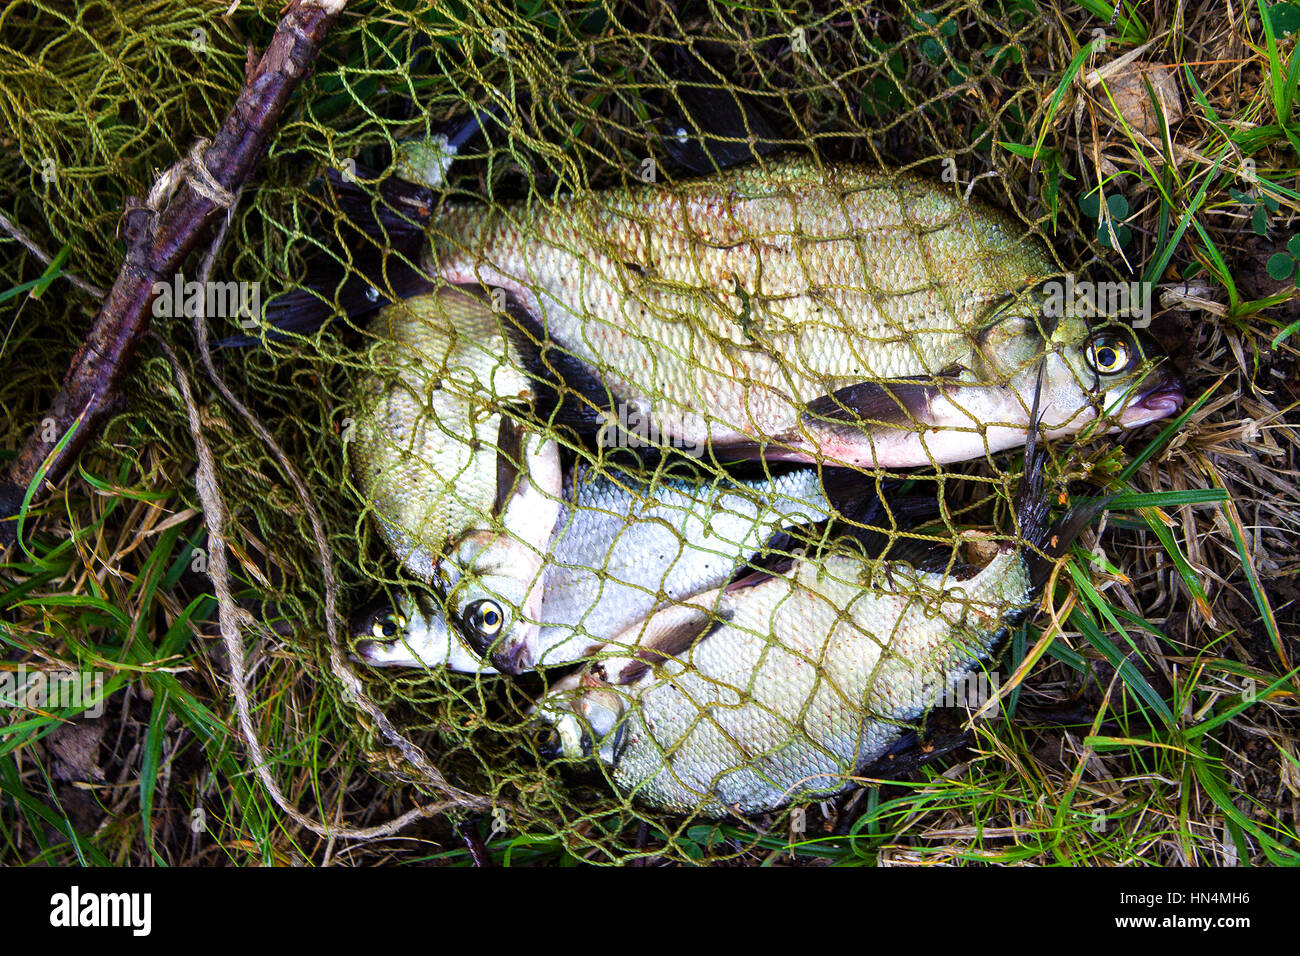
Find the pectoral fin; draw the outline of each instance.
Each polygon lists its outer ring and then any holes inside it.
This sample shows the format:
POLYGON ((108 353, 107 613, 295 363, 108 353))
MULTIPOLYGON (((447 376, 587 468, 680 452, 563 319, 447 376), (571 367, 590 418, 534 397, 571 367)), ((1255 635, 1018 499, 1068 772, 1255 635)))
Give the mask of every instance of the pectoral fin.
POLYGON ((880 425, 911 428, 927 420, 931 401, 941 392, 935 378, 929 377, 919 381, 899 380, 884 382, 867 382, 851 385, 807 403, 803 416, 804 421, 812 423, 828 423, 858 428, 865 426, 880 425))
POLYGON ((732 618, 733 612, 726 609, 716 609, 693 604, 689 605, 673 605, 653 614, 644 627, 627 657, 603 661, 600 666, 606 682, 625 686, 636 682, 652 668, 671 658, 678 657, 709 636, 732 618))
POLYGON ((607 411, 615 407, 620 398, 605 383, 596 369, 568 351, 551 337, 540 321, 514 298, 508 295, 503 304, 510 321, 503 324, 511 345, 534 383, 537 396, 537 417, 553 425, 570 426, 584 433, 595 432, 608 421, 607 411))

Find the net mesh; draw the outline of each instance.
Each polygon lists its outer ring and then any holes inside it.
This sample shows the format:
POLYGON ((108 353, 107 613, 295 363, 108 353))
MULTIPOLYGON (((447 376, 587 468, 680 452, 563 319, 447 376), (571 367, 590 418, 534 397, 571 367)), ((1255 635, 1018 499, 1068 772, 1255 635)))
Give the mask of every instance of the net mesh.
MULTIPOLYGON (((996 144, 1034 142, 1056 79, 1081 42, 1022 0, 864 6, 793 3, 561 4, 541 0, 515 4, 360 3, 344 14, 272 142, 258 182, 238 203, 214 279, 260 284, 266 298, 319 277, 321 260, 333 262, 341 279, 321 293, 342 311, 344 284, 370 256, 384 263, 383 286, 404 265, 423 265, 392 233, 354 223, 320 175, 333 169, 391 214, 384 173, 407 140, 428 137, 476 110, 491 110, 488 136, 463 154, 429 209, 405 208, 449 242, 470 235, 455 216, 532 214, 568 192, 641 189, 649 177, 669 195, 681 196, 702 137, 719 156, 749 144, 917 172, 961 204, 968 189, 1043 241, 1048 272, 1083 263, 1098 251, 1095 226, 1070 202, 1057 203, 1053 173, 996 144)), ((0 98, 12 147, 0 152, 0 195, 21 221, 46 223, 49 244, 76 248, 78 273, 106 284, 118 267, 117 210, 219 123, 242 83, 246 47, 272 30, 278 5, 240 4, 235 13, 161 0, 147 4, 9 5, 0 50, 0 98)), ((415 734, 453 784, 509 807, 511 829, 561 835, 574 853, 614 862, 638 855, 638 824, 649 825, 659 855, 697 860, 703 851, 698 817, 656 810, 619 792, 599 771, 585 775, 542 761, 532 703, 554 678, 473 676, 432 669, 364 670, 367 689, 404 731, 415 734)), ((297 463, 325 520, 347 607, 361 607, 379 594, 431 593, 399 569, 367 482, 357 478, 355 436, 368 394, 410 372, 425 390, 447 363, 421 349, 403 374, 384 342, 391 317, 372 322, 345 320, 218 354, 233 386, 297 463)), ((202 409, 223 492, 233 510, 232 545, 247 607, 320 672, 321 687, 380 774, 430 789, 381 746, 348 707, 324 665, 322 595, 316 552, 301 508, 263 444, 212 395, 202 409)), ((194 453, 167 362, 147 351, 138 363, 128 410, 114 420, 94 453, 103 473, 174 489, 197 508, 187 477, 194 453)), ((1015 485, 1010 454, 908 474, 867 466, 860 480, 874 491, 892 474, 944 503, 941 515, 906 535, 892 513, 875 520, 885 540, 958 541, 965 527, 1013 531, 1006 504, 1015 485)), ((551 416, 529 426, 559 442, 566 471, 584 463, 623 494, 595 506, 609 516, 640 506, 681 478, 715 511, 720 492, 755 505, 807 501, 798 494, 737 492, 717 455, 666 454, 649 469, 604 470, 607 456, 551 416)), ((454 395, 423 396, 448 440, 520 455, 500 442, 500 421, 529 418, 510 388, 475 390, 471 382, 454 395), (447 416, 442 400, 477 402, 473 427, 447 416)), ((25 305, 24 332, 9 344, 12 368, 43 368, 33 357, 66 352, 94 303, 48 297, 25 305)), ((469 454, 450 471, 433 469, 462 507, 431 518, 439 548, 456 538, 467 515, 484 511, 482 487, 497 488, 497 470, 474 476, 469 454)), ((742 286, 711 279, 674 288, 683 313, 713 285, 710 309, 737 318, 733 346, 746 344, 746 322, 773 306, 742 286)), ((0 386, 11 449, 40 412, 44 374, 16 372, 0 386)), ((595 270, 628 255, 599 220, 566 223, 578 261, 595 270)), ((194 350, 187 321, 159 320, 155 328, 184 355, 194 350)), ((31 262, 6 246, 3 277, 12 284, 33 279, 31 262)), ((710 849, 715 856, 738 853, 781 815, 710 849)), ((671 402, 654 377, 628 397, 671 402)), ((722 535, 712 546, 722 561, 746 547, 722 535)), ((762 484, 790 472, 753 466, 743 475, 762 484)), ((565 277, 552 274, 515 277, 526 291, 565 277)), ((212 318, 214 336, 241 333, 237 319, 212 318)), ((717 341, 699 340, 676 356, 688 364, 717 341)), ((584 344, 571 350, 605 375, 611 372, 584 344)), ((501 353, 475 339, 467 361, 501 353)), ((481 232, 468 255, 484 259, 481 232)))

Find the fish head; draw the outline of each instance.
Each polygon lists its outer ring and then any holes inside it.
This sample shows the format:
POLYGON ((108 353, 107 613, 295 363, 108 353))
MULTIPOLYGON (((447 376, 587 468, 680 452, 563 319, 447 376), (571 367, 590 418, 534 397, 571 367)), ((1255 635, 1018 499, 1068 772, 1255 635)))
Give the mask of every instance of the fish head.
POLYGON ((626 738, 628 698, 588 670, 579 679, 577 688, 558 686, 539 704, 537 714, 553 726, 550 735, 542 747, 543 755, 550 758, 584 759, 595 755, 612 767, 623 748, 626 738))
MULTIPOLYGON (((1045 389, 1050 408, 1082 407, 1092 411, 1086 419, 1100 418, 1108 422, 1108 430, 1136 428, 1175 414, 1184 401, 1183 386, 1158 344, 1121 320, 1110 318, 1095 322, 1074 318, 1060 322, 1050 338, 1045 389)), ((1049 432, 1055 429, 1051 421, 1044 421, 1049 432)))
POLYGON ((439 598, 400 596, 396 601, 380 603, 354 618, 352 626, 356 655, 364 662, 378 666, 446 667, 461 672, 518 674, 535 666, 541 599, 541 556, 533 549, 507 535, 490 532, 470 532, 437 564, 439 598))
POLYGON ((445 667, 457 671, 491 674, 496 673, 466 642, 457 628, 447 628, 445 611, 437 601, 401 595, 392 601, 382 601, 368 608, 353 618, 351 629, 355 641, 354 654, 362 661, 373 666, 403 666, 433 668, 445 667))
POLYGON ((1158 344, 1118 317, 1075 314, 1056 315, 1050 305, 1045 307, 1039 290, 1016 299, 981 332, 971 364, 975 379, 983 384, 1003 386, 996 397, 984 397, 989 420, 1027 423, 1042 369, 1040 421, 1047 437, 1075 436, 1100 420, 1099 432, 1136 428, 1174 414, 1184 401, 1183 386, 1158 344))
POLYGON ((535 667, 541 628, 542 578, 543 556, 529 544, 503 533, 473 532, 463 538, 449 560, 454 570, 447 575, 450 586, 446 589, 445 618, 467 646, 483 660, 490 660, 501 673, 518 674, 535 667))

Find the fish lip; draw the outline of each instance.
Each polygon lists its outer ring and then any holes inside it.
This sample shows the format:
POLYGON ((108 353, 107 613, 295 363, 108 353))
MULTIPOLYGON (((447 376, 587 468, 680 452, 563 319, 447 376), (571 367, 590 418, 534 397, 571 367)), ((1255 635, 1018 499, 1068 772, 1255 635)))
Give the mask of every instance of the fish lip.
POLYGON ((490 660, 495 668, 503 674, 511 676, 517 676, 531 669, 533 665, 529 657, 526 644, 518 643, 511 646, 503 647, 490 654, 484 652, 481 656, 490 660))
POLYGON ((389 641, 365 640, 357 642, 349 656, 354 660, 373 665, 385 665, 390 663, 384 656, 385 652, 390 651, 400 643, 400 638, 389 641))
POLYGON ((519 648, 511 649, 479 634, 473 628, 464 626, 460 621, 448 617, 448 628, 461 638, 464 644, 484 661, 490 661, 499 672, 511 676, 516 676, 521 672, 518 668, 519 648))
POLYGON ((1177 412, 1187 400, 1181 380, 1168 370, 1162 370, 1160 382, 1121 414, 1121 426, 1133 428, 1166 418, 1177 412))
POLYGON ((406 664, 405 661, 395 662, 386 656, 386 652, 390 651, 400 642, 396 640, 391 642, 385 642, 373 640, 363 640, 354 645, 349 657, 354 661, 374 667, 386 667, 406 664))

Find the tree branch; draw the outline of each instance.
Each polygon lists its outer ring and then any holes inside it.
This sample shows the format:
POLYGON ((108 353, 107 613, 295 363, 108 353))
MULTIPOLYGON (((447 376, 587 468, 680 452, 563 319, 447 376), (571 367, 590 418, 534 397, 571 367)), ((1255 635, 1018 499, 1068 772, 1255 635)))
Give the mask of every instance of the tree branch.
POLYGON ((58 485, 81 450, 119 406, 122 383, 144 333, 148 330, 156 283, 169 280, 219 216, 230 214, 235 194, 250 179, 290 95, 317 56, 323 39, 348 0, 290 0, 261 59, 250 64, 244 89, 212 141, 199 141, 186 159, 171 167, 157 180, 144 203, 133 197, 127 201, 124 231, 127 249, 121 270, 95 318, 87 338, 74 355, 59 392, 41 426, 34 431, 10 467, 7 484, 0 488, 0 541, 13 541, 16 517, 25 493, 44 465, 46 486, 58 485), (75 424, 76 431, 61 449, 55 446, 75 424))

